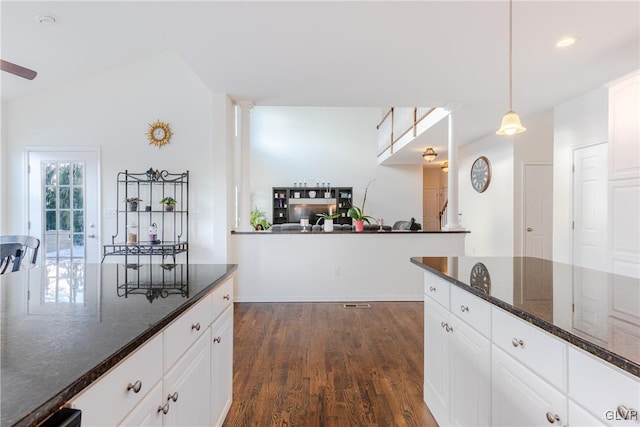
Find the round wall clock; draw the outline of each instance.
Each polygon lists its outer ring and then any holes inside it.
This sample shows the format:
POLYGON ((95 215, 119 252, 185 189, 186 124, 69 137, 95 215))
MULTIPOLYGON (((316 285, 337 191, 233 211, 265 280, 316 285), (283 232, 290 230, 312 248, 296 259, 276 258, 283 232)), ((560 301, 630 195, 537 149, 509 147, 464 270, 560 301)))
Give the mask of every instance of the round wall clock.
POLYGON ((490 294, 491 282, 490 276, 488 270, 484 264, 479 262, 472 267, 470 277, 470 283, 471 287, 476 288, 482 291, 484 294, 490 294))
POLYGON ((149 141, 149 144, 154 145, 161 147, 169 143, 172 133, 168 123, 162 122, 158 120, 153 123, 149 124, 149 128, 146 134, 149 141))
POLYGON ((491 178, 491 170, 489 160, 483 156, 479 156, 474 162, 471 168, 470 176, 471 180, 471 184, 476 191, 481 193, 485 191, 489 185, 491 178))

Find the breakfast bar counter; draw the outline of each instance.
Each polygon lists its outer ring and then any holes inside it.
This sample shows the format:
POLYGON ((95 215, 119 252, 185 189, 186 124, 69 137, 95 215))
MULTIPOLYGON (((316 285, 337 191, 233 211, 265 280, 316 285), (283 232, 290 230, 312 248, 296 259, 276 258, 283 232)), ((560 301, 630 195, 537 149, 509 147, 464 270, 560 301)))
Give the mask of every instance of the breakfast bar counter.
POLYGON ((224 282, 238 269, 236 264, 207 265, 162 264, 156 265, 91 264, 66 262, 54 263, 46 260, 41 267, 0 276, 1 320, 1 361, 0 374, 2 398, 0 420, 0 426, 37 425, 129 355, 144 344, 224 282))

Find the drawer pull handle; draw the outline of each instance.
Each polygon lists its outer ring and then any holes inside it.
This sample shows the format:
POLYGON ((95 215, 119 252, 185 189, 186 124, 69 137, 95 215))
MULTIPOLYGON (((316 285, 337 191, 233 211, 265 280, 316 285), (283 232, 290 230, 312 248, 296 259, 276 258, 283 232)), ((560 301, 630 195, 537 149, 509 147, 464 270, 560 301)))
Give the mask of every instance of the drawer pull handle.
POLYGON ((547 421, 552 424, 556 422, 560 421, 560 417, 556 414, 553 414, 549 412, 547 412, 546 415, 547 421))
POLYGON ((436 288, 432 286, 429 288, 430 292, 435 292, 436 290, 436 288))
POLYGON ((229 294, 225 294, 223 297, 224 300, 230 300, 230 296, 229 294))
POLYGON ((512 341, 512 345, 517 348, 518 347, 522 347, 524 346, 524 342, 520 339, 514 338, 512 341))
POLYGON ((193 323, 191 327, 192 331, 194 329, 197 331, 199 331, 201 327, 200 323, 198 322, 194 324, 193 323))
POLYGON ((447 325, 443 320, 441 323, 441 327, 445 328, 446 324, 447 325))
POLYGON ((177 402, 178 398, 178 393, 177 391, 172 394, 169 394, 167 397, 167 401, 173 400, 171 401, 176 402, 177 402))
POLYGON ((134 393, 138 393, 141 389, 142 388, 142 384, 140 380, 136 380, 134 384, 129 383, 127 387, 127 391, 133 390, 134 393))
POLYGON ((446 324, 445 328, 447 332, 453 332, 453 327, 452 327, 447 324, 446 324))
POLYGON ((469 311, 469 307, 464 305, 461 305, 460 309, 462 313, 463 312, 467 312, 469 311))
POLYGON ((216 337, 212 340, 216 343, 220 343, 221 341, 221 337, 219 336, 217 337, 216 337))
POLYGON ((622 419, 627 420, 636 419, 637 415, 637 411, 633 409, 629 409, 623 405, 619 405, 617 408, 617 412, 620 416, 622 419))
POLYGON ((161 412, 166 415, 169 411, 169 407, 170 407, 168 402, 163 405, 159 406, 157 410, 157 413, 161 412))

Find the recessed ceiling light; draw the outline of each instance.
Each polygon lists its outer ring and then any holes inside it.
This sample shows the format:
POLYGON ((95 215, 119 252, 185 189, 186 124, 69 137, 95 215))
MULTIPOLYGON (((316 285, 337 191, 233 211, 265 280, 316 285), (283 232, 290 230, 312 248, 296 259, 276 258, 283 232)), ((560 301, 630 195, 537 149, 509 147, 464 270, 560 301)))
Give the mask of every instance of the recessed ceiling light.
POLYGON ((49 14, 39 14, 34 17, 35 21, 43 25, 50 25, 55 24, 56 20, 57 19, 53 16, 49 14))
POLYGON ((572 45, 577 41, 578 37, 576 36, 565 36, 561 38, 560 38, 556 44, 556 47, 561 48, 567 47, 572 45))

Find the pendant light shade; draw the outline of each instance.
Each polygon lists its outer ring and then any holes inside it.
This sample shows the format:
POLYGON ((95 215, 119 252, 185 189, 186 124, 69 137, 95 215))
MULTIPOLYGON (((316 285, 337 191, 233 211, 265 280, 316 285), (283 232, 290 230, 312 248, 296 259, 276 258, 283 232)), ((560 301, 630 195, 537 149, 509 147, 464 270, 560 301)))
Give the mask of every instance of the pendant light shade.
POLYGON ((423 156, 423 159, 429 162, 433 161, 437 156, 437 153, 433 150, 434 149, 430 147, 426 149, 422 156, 423 156))
POLYGON ((448 167, 448 163, 446 160, 441 167, 442 171, 446 173, 446 171, 447 173, 449 169, 448 167))
POLYGON ((509 109, 502 119, 500 128, 495 134, 502 135, 512 135, 526 131, 526 128, 522 126, 519 116, 513 109, 513 104, 512 100, 513 96, 512 83, 512 50, 513 52, 512 44, 513 34, 512 25, 512 12, 513 0, 509 0, 509 5, 509 109))
POLYGON ((523 132, 527 129, 522 126, 520 119, 517 113, 512 110, 509 110, 502 119, 500 129, 496 133, 499 135, 512 135, 523 132))

